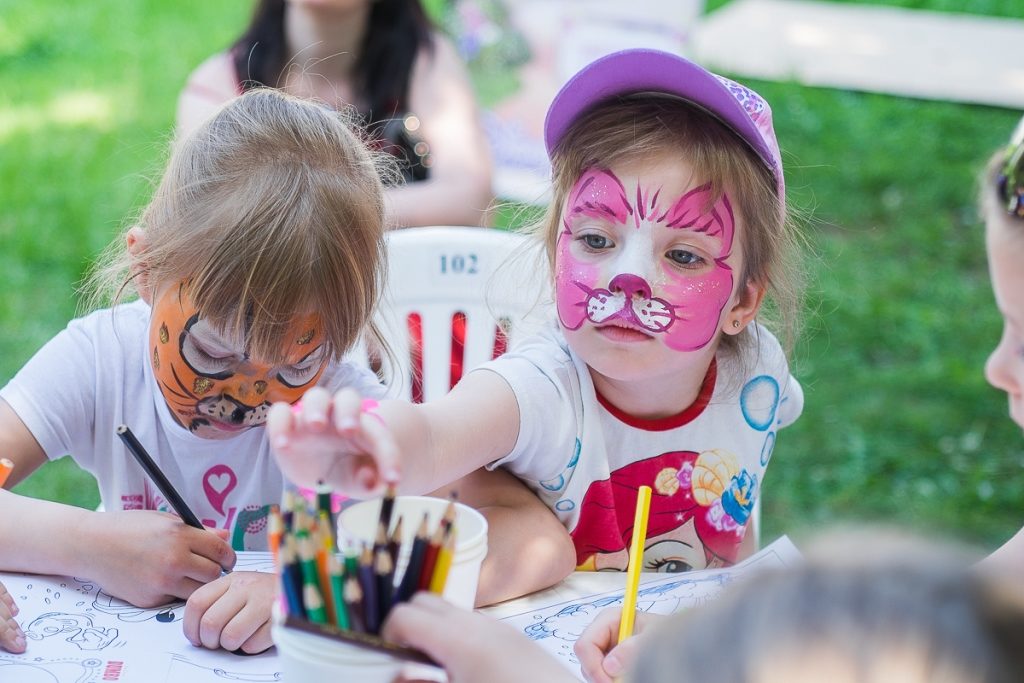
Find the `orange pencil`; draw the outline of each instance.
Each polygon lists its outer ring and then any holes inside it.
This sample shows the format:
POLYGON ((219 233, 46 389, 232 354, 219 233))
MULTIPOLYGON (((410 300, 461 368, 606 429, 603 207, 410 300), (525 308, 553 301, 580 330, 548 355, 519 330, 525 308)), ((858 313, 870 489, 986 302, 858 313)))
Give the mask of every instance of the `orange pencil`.
POLYGON ((281 541, 284 531, 284 522, 278 506, 272 506, 268 522, 268 546, 271 551, 275 566, 277 566, 281 541))
POLYGON ((4 484, 13 470, 14 462, 7 458, 0 458, 0 488, 4 487, 4 484))

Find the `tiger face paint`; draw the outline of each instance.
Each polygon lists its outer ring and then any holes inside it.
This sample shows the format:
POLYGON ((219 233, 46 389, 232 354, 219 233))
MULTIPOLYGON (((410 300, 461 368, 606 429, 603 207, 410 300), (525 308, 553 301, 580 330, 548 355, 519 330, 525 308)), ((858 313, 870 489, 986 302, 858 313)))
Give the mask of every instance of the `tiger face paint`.
POLYGON ((240 341, 230 339, 199 315, 183 282, 160 293, 153 303, 149 334, 150 360, 159 388, 174 417, 186 428, 203 438, 224 439, 264 423, 269 406, 276 401, 295 402, 318 380, 326 366, 327 357, 319 317, 315 315, 296 316, 289 335, 291 341, 285 351, 286 365, 269 365, 250 357, 240 341))

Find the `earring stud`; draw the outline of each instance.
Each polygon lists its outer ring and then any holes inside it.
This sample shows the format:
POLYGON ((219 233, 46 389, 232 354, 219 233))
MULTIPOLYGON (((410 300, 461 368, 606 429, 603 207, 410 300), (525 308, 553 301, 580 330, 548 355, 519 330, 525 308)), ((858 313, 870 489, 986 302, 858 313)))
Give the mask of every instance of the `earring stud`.
POLYGON ((732 326, 735 330, 740 328, 740 322, 737 320, 733 320, 732 322, 732 326))

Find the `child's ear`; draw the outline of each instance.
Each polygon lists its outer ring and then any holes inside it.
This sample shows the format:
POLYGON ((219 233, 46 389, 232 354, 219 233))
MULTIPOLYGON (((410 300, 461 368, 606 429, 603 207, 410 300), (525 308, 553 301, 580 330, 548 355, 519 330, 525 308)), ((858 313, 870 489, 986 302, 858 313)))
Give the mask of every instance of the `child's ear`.
POLYGON ((750 281, 740 289, 736 295, 735 302, 727 314, 723 322, 722 331, 727 334, 734 335, 739 334, 756 316, 761 306, 766 291, 763 285, 750 281))
POLYGON ((133 282, 142 300, 151 305, 152 301, 152 292, 148 282, 147 270, 145 266, 144 255, 146 248, 145 234, 139 226, 134 226, 126 233, 126 245, 130 260, 130 274, 133 282))

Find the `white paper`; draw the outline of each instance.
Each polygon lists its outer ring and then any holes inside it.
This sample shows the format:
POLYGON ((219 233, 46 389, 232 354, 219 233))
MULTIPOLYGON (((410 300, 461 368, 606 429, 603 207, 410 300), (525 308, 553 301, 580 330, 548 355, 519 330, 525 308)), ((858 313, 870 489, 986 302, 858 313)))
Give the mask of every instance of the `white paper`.
MULTIPOLYGON (((562 582, 547 590, 481 610, 514 626, 562 662, 576 675, 580 675, 579 663, 573 652, 573 646, 582 632, 598 612, 608 607, 622 606, 625 586, 625 574, 621 572, 575 572, 562 582)), ((746 560, 726 569, 693 571, 673 574, 645 573, 641 575, 637 604, 637 610, 658 614, 669 614, 711 601, 729 583, 759 571, 793 566, 801 561, 801 554, 787 537, 783 536, 746 560)))
MULTIPOLYGON (((148 609, 137 608, 104 593, 95 582, 77 578, 1 573, 0 578, 20 609, 16 619, 28 638, 27 652, 21 656, 0 652, 0 683, 103 683, 111 681, 126 683, 223 683, 227 681, 277 681, 281 678, 275 649, 257 656, 236 655, 223 650, 213 651, 192 646, 185 638, 182 631, 183 601, 148 609)), ((269 552, 239 552, 235 571, 273 571, 273 563, 269 552)))

